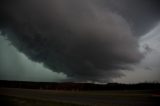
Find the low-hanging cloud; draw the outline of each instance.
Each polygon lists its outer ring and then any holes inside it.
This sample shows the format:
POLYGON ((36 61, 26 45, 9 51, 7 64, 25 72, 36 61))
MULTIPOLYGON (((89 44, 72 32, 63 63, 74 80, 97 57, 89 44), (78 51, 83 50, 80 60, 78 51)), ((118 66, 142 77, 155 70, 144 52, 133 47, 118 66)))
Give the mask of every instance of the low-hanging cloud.
POLYGON ((11 3, 4 2, 1 11, 1 15, 6 16, 1 19, 1 27, 6 25, 8 34, 7 35, 9 39, 16 48, 20 51, 24 53, 32 60, 39 62, 43 62, 45 66, 57 72, 62 72, 67 74, 69 80, 80 81, 108 81, 116 77, 120 77, 124 75, 118 70, 124 69, 128 69, 130 64, 133 64, 139 62, 143 56, 138 49, 138 38, 134 36, 130 25, 126 19, 121 15, 108 9, 104 9, 97 6, 93 1, 89 0, 82 1, 78 0, 28 0, 24 1, 20 0, 15 1, 11 3))
POLYGON ((28 59, 24 54, 19 52, 16 48, 9 44, 11 43, 5 38, 6 37, 0 36, 0 80, 10 80, 27 81, 36 81, 43 82, 60 81, 65 81, 66 76, 65 75, 61 73, 57 73, 50 70, 42 66, 44 65, 40 63, 36 63, 28 59))

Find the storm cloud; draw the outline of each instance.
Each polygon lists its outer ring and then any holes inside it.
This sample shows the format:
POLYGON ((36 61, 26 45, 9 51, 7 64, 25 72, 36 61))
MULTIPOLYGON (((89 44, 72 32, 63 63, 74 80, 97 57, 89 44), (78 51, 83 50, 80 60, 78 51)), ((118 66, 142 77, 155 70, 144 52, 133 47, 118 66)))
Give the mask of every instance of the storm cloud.
MULTIPOLYGON (((89 0, 82 1, 78 0, 17 0, 13 1, 7 0, 1 2, 1 8, 0 12, 2 17, 0 22, 2 30, 3 30, 8 38, 17 49, 27 55, 28 58, 34 61, 39 62, 43 62, 46 67, 54 71, 59 72, 63 72, 68 76, 68 80, 77 81, 110 81, 112 78, 124 76, 123 75, 120 70, 130 69, 130 64, 135 64, 143 58, 143 54, 139 51, 139 47, 138 40, 140 35, 145 32, 146 29, 135 29, 140 26, 138 24, 142 18, 135 17, 135 11, 131 14, 133 8, 125 12, 128 7, 125 0, 117 6, 114 0, 110 0, 107 2, 113 4, 109 6, 102 6, 103 0, 101 2, 89 0), (126 9, 122 10, 123 4, 126 5, 126 9), (133 19, 130 17, 134 17, 133 19)), ((139 15, 146 10, 143 8, 139 14, 139 15)), ((141 15, 145 18, 147 13, 141 15)), ((148 22, 151 26, 155 24, 152 20, 152 25, 148 22)), ((150 17, 147 17, 146 20, 150 20, 150 17)), ((146 5, 145 7, 150 10, 146 5)), ((137 6, 141 8, 141 5, 137 6)), ((152 9, 149 13, 152 13, 152 9)))

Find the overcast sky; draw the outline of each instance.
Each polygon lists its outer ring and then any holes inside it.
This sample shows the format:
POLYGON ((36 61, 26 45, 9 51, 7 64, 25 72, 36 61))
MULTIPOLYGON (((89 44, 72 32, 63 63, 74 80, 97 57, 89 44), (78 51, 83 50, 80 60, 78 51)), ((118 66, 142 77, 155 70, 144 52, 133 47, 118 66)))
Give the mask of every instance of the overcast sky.
POLYGON ((136 0, 132 1, 126 0, 122 0, 118 1, 114 0, 88 0, 84 1, 76 0, 60 0, 62 1, 56 0, 53 1, 49 0, 31 0, 23 1, 19 0, 15 1, 3 0, 0 3, 0 26, 1 30, 0 43, 0 79, 5 80, 16 80, 39 81, 63 81, 86 82, 90 81, 95 82, 112 82, 135 83, 149 81, 160 81, 159 77, 160 73, 159 71, 160 55, 160 23, 160 13, 159 2, 156 0, 136 0))

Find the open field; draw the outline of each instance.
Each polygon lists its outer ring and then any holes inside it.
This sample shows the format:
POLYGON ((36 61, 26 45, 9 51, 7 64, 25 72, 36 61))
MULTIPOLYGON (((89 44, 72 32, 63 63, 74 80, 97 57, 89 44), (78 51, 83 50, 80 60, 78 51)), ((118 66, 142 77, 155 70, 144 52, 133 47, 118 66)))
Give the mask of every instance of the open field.
POLYGON ((2 106, 86 106, 88 105, 83 105, 71 103, 67 103, 52 101, 41 100, 35 99, 31 99, 18 97, 10 96, 0 96, 0 102, 2 106))
POLYGON ((108 91, 66 91, 38 90, 24 89, 4 88, 0 88, 0 99, 1 103, 6 101, 14 106, 157 106, 155 105, 159 106, 158 102, 160 99, 159 97, 153 97, 151 93, 151 91, 108 91))

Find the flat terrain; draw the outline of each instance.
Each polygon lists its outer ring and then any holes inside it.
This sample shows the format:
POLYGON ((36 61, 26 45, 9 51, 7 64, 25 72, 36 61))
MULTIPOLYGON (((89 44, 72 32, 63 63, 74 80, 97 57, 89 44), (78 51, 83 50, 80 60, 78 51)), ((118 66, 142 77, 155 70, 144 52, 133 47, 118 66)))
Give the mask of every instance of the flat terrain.
POLYGON ((14 104, 16 106, 61 106, 157 106, 155 105, 159 106, 158 102, 160 99, 159 97, 154 97, 151 93, 151 91, 69 91, 41 90, 24 89, 6 88, 0 88, 0 102, 8 101, 10 104, 14 104))

